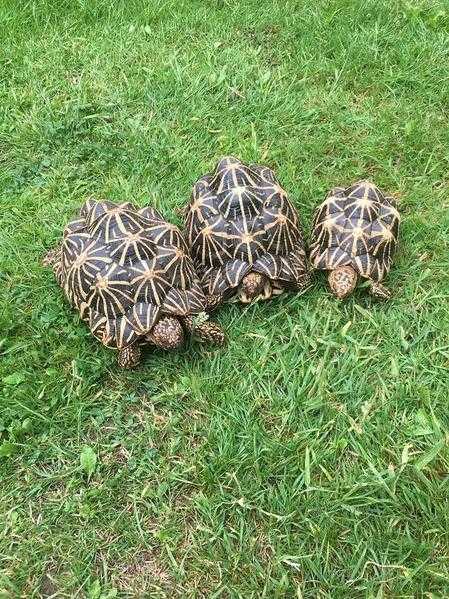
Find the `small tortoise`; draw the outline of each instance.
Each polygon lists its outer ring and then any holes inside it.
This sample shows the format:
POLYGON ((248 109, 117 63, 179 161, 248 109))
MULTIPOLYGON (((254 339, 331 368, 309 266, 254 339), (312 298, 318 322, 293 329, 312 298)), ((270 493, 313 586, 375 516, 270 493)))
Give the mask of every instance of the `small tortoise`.
POLYGON ((337 187, 331 190, 324 201, 317 209, 314 216, 313 227, 310 249, 310 260, 314 268, 330 271, 328 279, 331 290, 337 298, 342 299, 353 291, 357 283, 358 276, 367 279, 370 283, 370 291, 376 297, 386 299, 390 297, 390 291, 380 283, 390 269, 394 252, 397 247, 400 218, 393 198, 386 196, 372 182, 360 181, 346 188, 337 187))
POLYGON ((118 364, 123 367, 133 367, 140 360, 140 344, 149 343, 165 349, 172 349, 182 345, 185 329, 201 340, 223 343, 225 337, 219 326, 208 320, 205 314, 206 300, 179 229, 166 221, 157 211, 150 207, 139 209, 129 203, 115 204, 108 201, 88 200, 82 207, 78 217, 66 226, 61 244, 45 256, 43 264, 51 266, 70 303, 77 309, 95 337, 108 347, 118 349, 118 364))
POLYGON ((308 271, 303 237, 297 212, 271 170, 259 165, 246 165, 236 158, 230 156, 221 159, 213 172, 202 176, 195 184, 190 202, 186 209, 185 218, 186 235, 190 251, 210 306, 217 305, 224 301, 238 301, 245 303, 269 298, 287 288, 302 291, 309 285, 310 279, 308 271))

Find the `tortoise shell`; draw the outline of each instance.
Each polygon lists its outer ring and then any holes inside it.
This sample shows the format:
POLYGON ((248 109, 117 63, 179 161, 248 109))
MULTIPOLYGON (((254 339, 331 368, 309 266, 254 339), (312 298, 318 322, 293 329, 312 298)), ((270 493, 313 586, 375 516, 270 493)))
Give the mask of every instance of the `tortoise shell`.
POLYGON ((331 190, 324 201, 317 209, 314 216, 312 237, 310 247, 310 260, 315 269, 333 270, 340 266, 351 265, 360 276, 379 282, 384 278, 390 268, 394 252, 397 246, 400 218, 393 198, 386 196, 372 182, 360 181, 346 188, 337 187, 331 190))
POLYGON ((165 221, 157 211, 150 207, 139 209, 129 203, 115 204, 108 201, 88 200, 83 206, 77 218, 69 222, 64 231, 60 263, 56 268, 57 277, 70 303, 79 310, 81 317, 89 326, 93 334, 105 345, 120 349, 127 347, 149 332, 163 314, 183 316, 203 312, 205 305, 205 298, 181 233, 177 227, 165 221))
POLYGON ((207 294, 230 296, 248 272, 258 272, 279 283, 284 287, 295 286, 307 273, 304 240, 297 212, 277 180, 273 171, 260 165, 246 165, 235 157, 224 157, 217 165, 214 172, 202 176, 194 186, 191 199, 186 211, 185 223, 188 245, 203 287, 207 294))

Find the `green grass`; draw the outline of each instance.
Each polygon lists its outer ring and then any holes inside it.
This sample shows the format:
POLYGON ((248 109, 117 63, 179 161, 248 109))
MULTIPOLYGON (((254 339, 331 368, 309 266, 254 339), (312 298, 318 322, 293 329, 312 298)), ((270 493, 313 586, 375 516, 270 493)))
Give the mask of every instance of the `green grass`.
POLYGON ((164 0, 76 0, 5 2, 0 6, 0 301, 0 598, 72 597, 295 598, 304 597, 449 597, 449 450, 448 446, 449 286, 449 111, 449 7, 446 1, 394 0, 164 0), (395 293, 388 305, 374 302, 362 288, 343 304, 330 297, 323 276, 304 297, 287 294, 264 305, 224 307, 217 317, 230 334, 228 347, 218 350, 191 342, 180 352, 147 351, 143 365, 133 372, 118 372, 114 353, 97 343, 64 300, 51 272, 41 267, 41 255, 58 240, 65 222, 89 195, 156 205, 167 217, 179 222, 178 209, 187 202, 193 182, 225 153, 271 165, 300 211, 307 232, 313 209, 330 187, 368 177, 397 197, 403 218, 400 251, 386 282, 395 293))

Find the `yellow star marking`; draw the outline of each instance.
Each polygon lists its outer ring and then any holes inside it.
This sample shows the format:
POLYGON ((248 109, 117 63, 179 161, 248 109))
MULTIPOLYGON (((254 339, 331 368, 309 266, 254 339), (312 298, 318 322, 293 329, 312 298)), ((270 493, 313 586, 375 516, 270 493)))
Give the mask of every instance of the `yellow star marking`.
POLYGON ((199 199, 195 199, 193 203, 191 204, 190 209, 194 211, 196 211, 202 206, 204 201, 202 198, 197 198, 199 199))
POLYGON ((366 207, 368 208, 372 206, 372 201, 366 197, 362 197, 364 198, 357 199, 356 203, 360 208, 364 208, 366 207))
POLYGON ((78 268, 79 267, 87 260, 87 255, 83 252, 77 257, 74 263, 74 266, 78 268))
POLYGON ((344 227, 341 225, 336 223, 332 218, 327 218, 329 219, 324 220, 322 224, 323 229, 327 229, 329 233, 330 232, 334 229, 339 231, 343 231, 344 227))
POLYGON ((99 278, 96 284, 96 287, 100 289, 104 289, 108 287, 108 280, 104 278, 99 278))
POLYGON ((210 226, 206 226, 208 227, 204 227, 200 232, 204 237, 210 237, 212 234, 212 227, 210 226))
POLYGON ((286 216, 283 214, 279 212, 277 217, 276 222, 282 225, 284 225, 287 221, 288 220, 286 216))

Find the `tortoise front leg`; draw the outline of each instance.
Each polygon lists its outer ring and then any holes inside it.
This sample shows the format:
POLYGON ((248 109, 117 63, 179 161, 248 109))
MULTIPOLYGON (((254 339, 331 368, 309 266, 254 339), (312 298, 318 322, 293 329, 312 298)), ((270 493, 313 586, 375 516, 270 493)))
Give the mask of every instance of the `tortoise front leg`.
POLYGON ((219 345, 223 345, 225 341, 225 335, 223 330, 217 323, 208 320, 207 314, 203 312, 203 313, 196 315, 189 315, 182 317, 183 324, 192 336, 203 342, 210 342, 219 345))
POLYGON ((222 302, 223 300, 223 296, 221 295, 217 295, 209 294, 211 295, 206 295, 206 303, 205 308, 206 312, 211 312, 215 310, 222 302))
POLYGON ((386 300, 391 298, 391 291, 383 285, 381 283, 373 281, 370 281, 370 292, 375 298, 386 300))
POLYGON ((118 365, 122 368, 132 368, 136 366, 140 362, 141 352, 140 346, 137 342, 127 347, 119 350, 118 357, 118 365))
POLYGON ((273 295, 281 294, 284 290, 283 287, 278 287, 270 281, 271 280, 267 277, 264 283, 263 292, 262 290, 261 298, 262 300, 266 300, 270 299, 273 295))

